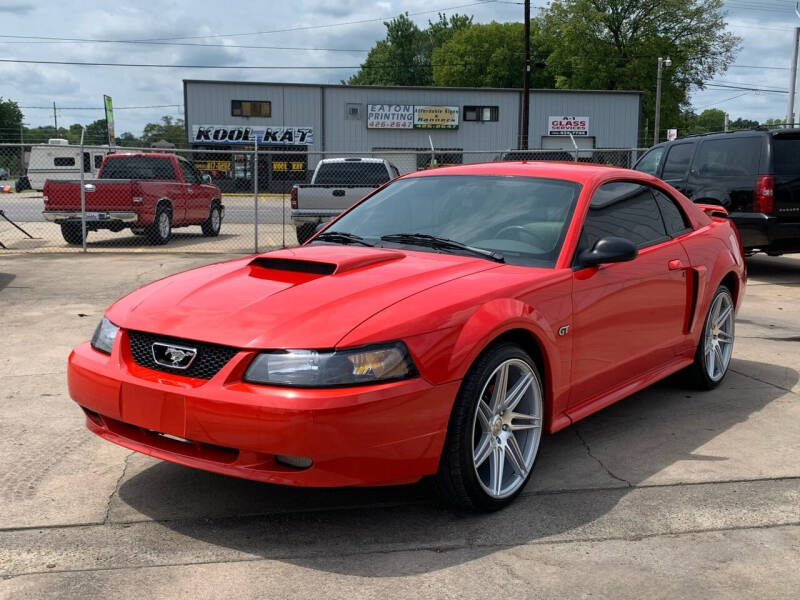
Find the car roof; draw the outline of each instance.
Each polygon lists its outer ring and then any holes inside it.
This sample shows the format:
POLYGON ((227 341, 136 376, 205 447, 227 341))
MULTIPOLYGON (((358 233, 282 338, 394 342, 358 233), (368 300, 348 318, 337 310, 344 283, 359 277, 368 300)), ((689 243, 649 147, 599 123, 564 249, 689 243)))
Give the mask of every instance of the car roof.
POLYGON ((650 180, 649 176, 638 171, 612 166, 590 163, 547 161, 507 161, 501 162, 473 163, 432 169, 407 174, 402 178, 446 175, 490 175, 536 177, 559 179, 586 184, 599 179, 625 178, 646 181, 650 180))

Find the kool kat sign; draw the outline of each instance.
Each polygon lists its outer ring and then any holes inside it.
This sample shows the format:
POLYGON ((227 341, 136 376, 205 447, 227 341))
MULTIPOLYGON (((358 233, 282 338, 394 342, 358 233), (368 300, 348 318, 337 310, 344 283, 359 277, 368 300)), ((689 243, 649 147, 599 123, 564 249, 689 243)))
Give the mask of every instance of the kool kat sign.
POLYGON ((574 136, 589 136, 589 116, 550 116, 548 122, 548 135, 553 136, 566 136, 571 134, 574 136))

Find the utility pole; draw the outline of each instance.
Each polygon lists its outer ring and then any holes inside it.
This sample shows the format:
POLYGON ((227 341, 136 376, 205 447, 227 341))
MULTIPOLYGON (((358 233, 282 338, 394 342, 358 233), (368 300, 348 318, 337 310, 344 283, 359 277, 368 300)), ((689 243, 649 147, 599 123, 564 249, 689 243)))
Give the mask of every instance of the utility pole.
POLYGON ((790 76, 789 94, 787 108, 786 129, 794 126, 794 105, 796 84, 798 55, 798 45, 800 41, 800 27, 796 27, 794 32, 793 51, 790 76))
POLYGON ((54 100, 53 105, 53 111, 54 123, 56 135, 58 134, 57 114, 56 109, 56 104, 54 100))
POLYGON ((668 56, 665 60, 660 56, 658 59, 657 81, 656 90, 655 109, 654 130, 654 145, 659 143, 660 114, 661 102, 661 92, 662 74, 663 66, 671 67, 671 60, 668 56))
POLYGON ((522 109, 522 127, 520 141, 520 149, 528 149, 529 121, 530 76, 531 63, 530 58, 530 0, 525 0, 524 5, 524 63, 523 86, 522 109))
POLYGON ((729 115, 726 111, 726 113, 724 113, 724 132, 728 132, 729 128, 729 115))

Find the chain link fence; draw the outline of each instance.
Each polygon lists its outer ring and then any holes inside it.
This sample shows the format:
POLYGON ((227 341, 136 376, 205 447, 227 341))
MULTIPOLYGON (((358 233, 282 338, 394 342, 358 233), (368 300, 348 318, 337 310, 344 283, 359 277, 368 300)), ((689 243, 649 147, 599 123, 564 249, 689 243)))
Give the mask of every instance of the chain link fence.
POLYGON ((516 150, 472 151, 445 148, 434 151, 422 149, 374 148, 372 152, 312 152, 303 147, 274 149, 269 147, 234 149, 110 148, 106 145, 42 144, 0 144, 0 252, 91 252, 95 251, 225 253, 243 254, 296 245, 312 235, 318 223, 327 220, 391 177, 414 171, 451 165, 504 160, 538 160, 587 162, 631 168, 644 149, 516 150), (327 164, 314 180, 314 171, 323 159, 327 164))

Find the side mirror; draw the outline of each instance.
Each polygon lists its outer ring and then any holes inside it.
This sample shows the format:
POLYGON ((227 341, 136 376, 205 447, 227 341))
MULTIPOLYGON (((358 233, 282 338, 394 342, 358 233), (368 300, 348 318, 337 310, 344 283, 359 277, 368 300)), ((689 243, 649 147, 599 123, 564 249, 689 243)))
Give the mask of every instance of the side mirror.
POLYGON ((629 240, 624 238, 610 236, 599 239, 592 249, 581 252, 578 257, 578 262, 580 266, 585 267, 599 265, 605 263, 625 262, 633 260, 637 256, 638 251, 635 245, 629 240))
POLYGON ((201 175, 201 177, 202 183, 207 184, 211 184, 212 182, 211 176, 206 173, 201 175))

